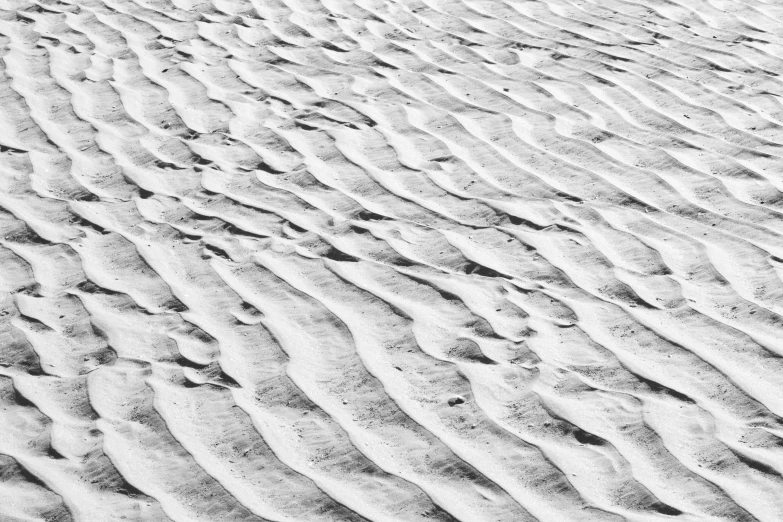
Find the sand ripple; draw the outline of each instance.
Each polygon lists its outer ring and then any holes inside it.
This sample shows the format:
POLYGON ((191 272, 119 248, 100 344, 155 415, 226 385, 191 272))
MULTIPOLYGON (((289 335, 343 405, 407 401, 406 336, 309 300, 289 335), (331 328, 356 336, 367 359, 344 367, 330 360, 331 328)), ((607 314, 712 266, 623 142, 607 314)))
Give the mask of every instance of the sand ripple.
POLYGON ((775 0, 34 0, 1 0, 0 16, 0 518, 3 522, 226 521, 524 521, 783 521, 783 60, 783 6, 775 0))

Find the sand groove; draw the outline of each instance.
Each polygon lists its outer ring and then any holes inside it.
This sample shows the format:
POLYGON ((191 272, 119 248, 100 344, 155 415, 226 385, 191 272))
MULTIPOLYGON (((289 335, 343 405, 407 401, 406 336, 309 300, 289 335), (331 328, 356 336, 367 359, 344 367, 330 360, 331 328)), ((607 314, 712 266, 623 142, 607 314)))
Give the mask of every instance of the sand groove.
POLYGON ((0 0, 0 520, 5 521, 517 521, 783 521, 783 81, 783 6, 772 0, 354 0, 0 0))

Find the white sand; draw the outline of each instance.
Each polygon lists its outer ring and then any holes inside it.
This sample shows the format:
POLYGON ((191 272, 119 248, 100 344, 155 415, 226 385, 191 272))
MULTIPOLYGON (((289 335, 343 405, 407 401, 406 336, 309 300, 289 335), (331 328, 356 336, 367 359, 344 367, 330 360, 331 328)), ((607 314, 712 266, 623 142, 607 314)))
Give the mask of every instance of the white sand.
POLYGON ((0 0, 0 522, 439 521, 783 521, 783 17, 781 0, 0 0))

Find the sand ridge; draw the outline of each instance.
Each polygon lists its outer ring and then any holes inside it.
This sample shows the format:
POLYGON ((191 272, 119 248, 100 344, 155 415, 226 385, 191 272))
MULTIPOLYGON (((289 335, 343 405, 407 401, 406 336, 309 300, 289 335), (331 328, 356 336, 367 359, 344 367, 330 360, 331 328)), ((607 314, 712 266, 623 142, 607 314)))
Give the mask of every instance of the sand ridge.
POLYGON ((1 0, 0 16, 0 521, 218 521, 783 521, 783 197, 783 6, 773 0, 74 0, 1 0))

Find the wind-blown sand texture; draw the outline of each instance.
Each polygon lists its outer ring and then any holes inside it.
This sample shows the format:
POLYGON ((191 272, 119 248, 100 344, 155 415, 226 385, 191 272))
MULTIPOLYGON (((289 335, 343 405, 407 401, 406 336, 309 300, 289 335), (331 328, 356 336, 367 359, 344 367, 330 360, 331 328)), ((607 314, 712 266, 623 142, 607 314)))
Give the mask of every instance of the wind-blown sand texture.
POLYGON ((783 521, 783 127, 783 5, 777 0, 1 0, 0 15, 0 514, 1 522, 259 521, 783 521))

